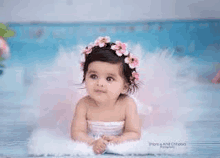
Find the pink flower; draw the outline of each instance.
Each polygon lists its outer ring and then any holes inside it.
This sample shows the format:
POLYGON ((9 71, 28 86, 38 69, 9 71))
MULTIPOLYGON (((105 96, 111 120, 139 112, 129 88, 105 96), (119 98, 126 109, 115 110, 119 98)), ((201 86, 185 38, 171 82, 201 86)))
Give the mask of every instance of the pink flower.
POLYGON ((125 58, 125 63, 129 64, 129 66, 131 69, 135 68, 139 66, 139 64, 138 57, 137 59, 134 55, 130 54, 129 56, 125 58))
POLYGON ((93 44, 91 42, 88 47, 89 48, 86 48, 83 52, 83 54, 87 54, 87 55, 91 53, 92 52, 93 44))
POLYGON ((139 74, 138 73, 133 71, 132 73, 132 77, 136 79, 134 80, 137 81, 139 80, 139 74))
POLYGON ((5 59, 9 58, 10 56, 10 50, 5 40, 3 40, 5 39, 1 37, 0 40, 0 57, 4 58, 5 59))
POLYGON ((95 46, 104 47, 106 44, 107 43, 111 42, 110 41, 110 37, 108 36, 104 36, 106 37, 99 37, 95 42, 95 46))
POLYGON ((219 84, 220 82, 220 70, 219 70, 216 76, 212 79, 212 83, 219 84))
POLYGON ((6 45, 5 41, 2 45, 2 48, 5 49, 6 49, 6 45))
POLYGON ((128 51, 127 53, 126 48, 127 47, 126 43, 121 43, 120 41, 116 41, 116 45, 111 46, 111 49, 116 50, 116 54, 119 56, 122 56, 124 53, 124 55, 128 55, 128 51))

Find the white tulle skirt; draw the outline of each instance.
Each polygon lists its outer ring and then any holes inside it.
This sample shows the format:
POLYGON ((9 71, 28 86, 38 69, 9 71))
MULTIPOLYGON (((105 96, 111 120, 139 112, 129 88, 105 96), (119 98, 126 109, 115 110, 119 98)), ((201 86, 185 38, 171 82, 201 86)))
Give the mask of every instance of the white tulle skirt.
MULTIPOLYGON (((167 50, 159 50, 153 53, 143 51, 140 45, 136 45, 132 50, 133 54, 139 57, 140 61, 140 68, 136 70, 140 73, 140 89, 132 96, 135 100, 138 106, 138 111, 143 124, 142 131, 142 138, 138 141, 126 142, 116 145, 110 144, 107 146, 106 153, 123 154, 121 155, 134 154, 160 154, 164 153, 169 154, 177 154, 187 153, 190 149, 190 141, 189 134, 184 124, 191 118, 190 116, 193 111, 193 107, 202 103, 202 91, 194 88, 202 86, 197 80, 197 73, 198 67, 193 66, 193 59, 189 57, 175 57, 172 53, 167 50), (191 92, 196 91, 196 93, 191 92)), ((70 126, 74 111, 75 106, 78 100, 86 94, 85 89, 80 89, 85 85, 79 85, 82 80, 82 72, 80 69, 80 57, 77 46, 72 52, 68 52, 61 50, 59 55, 54 63, 50 67, 46 69, 39 66, 33 79, 33 83, 30 87, 27 93, 27 101, 32 100, 32 106, 29 111, 25 111, 23 116, 30 125, 35 125, 35 128, 29 140, 28 148, 30 154, 39 155, 43 154, 48 155, 94 155, 93 148, 84 143, 74 142, 70 137, 70 126)))

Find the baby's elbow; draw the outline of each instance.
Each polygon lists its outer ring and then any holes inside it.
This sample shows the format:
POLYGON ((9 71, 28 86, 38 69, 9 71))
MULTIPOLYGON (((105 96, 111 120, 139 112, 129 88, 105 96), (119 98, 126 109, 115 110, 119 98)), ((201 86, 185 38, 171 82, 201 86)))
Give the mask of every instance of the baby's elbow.
POLYGON ((74 140, 75 140, 75 136, 71 133, 71 139, 74 140))
POLYGON ((82 138, 83 140, 85 136, 84 132, 78 131, 74 131, 73 133, 72 131, 71 137, 73 141, 77 141, 77 142, 82 140, 82 138))
POLYGON ((140 140, 141 138, 141 134, 142 136, 141 131, 142 130, 136 130, 136 133, 135 131, 137 139, 140 140))
POLYGON ((141 138, 141 132, 138 132, 137 135, 137 139, 140 140, 141 138))
POLYGON ((72 132, 71 134, 71 138, 73 141, 77 141, 77 137, 78 137, 76 132, 72 132))
POLYGON ((137 131, 133 133, 135 133, 134 137, 135 135, 135 140, 140 140, 141 138, 141 132, 137 131))

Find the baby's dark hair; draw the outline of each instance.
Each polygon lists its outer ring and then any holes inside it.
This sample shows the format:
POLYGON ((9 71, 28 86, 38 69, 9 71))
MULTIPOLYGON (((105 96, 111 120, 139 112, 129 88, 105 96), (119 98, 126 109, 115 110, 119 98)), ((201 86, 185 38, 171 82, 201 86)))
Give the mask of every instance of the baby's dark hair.
MULTIPOLYGON (((124 78, 129 87, 127 92, 130 93, 134 93, 139 87, 139 86, 134 80, 136 79, 132 78, 132 72, 136 72, 136 68, 131 69, 127 63, 125 63, 125 60, 126 56, 122 55, 123 56, 119 56, 117 55, 115 50, 111 49, 112 44, 113 45, 117 45, 114 43, 105 43, 107 44, 103 47, 96 46, 92 47, 92 49, 91 53, 87 54, 85 54, 85 62, 82 63, 83 71, 83 79, 82 83, 86 82, 85 81, 86 73, 87 73, 89 64, 96 61, 100 61, 109 63, 113 64, 117 64, 121 63, 121 68, 122 70, 120 75, 124 78)), ((88 49, 88 47, 85 48, 88 49)))

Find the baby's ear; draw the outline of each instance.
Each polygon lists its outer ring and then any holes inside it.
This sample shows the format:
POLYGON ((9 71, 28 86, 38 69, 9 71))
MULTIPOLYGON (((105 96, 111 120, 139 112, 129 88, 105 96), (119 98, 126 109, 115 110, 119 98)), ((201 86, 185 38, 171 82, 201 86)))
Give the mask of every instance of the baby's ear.
POLYGON ((121 93, 126 94, 129 88, 129 87, 128 83, 125 83, 124 86, 123 92, 121 93))

